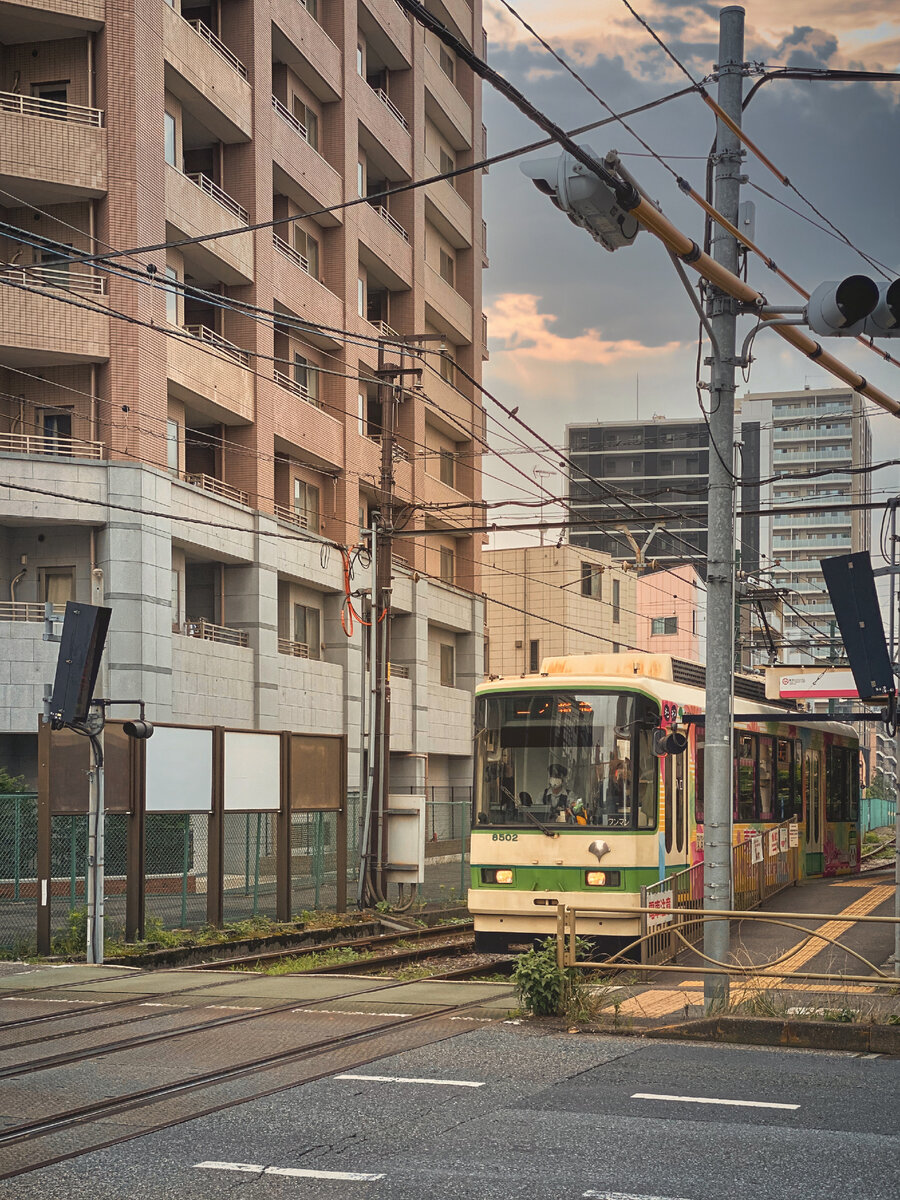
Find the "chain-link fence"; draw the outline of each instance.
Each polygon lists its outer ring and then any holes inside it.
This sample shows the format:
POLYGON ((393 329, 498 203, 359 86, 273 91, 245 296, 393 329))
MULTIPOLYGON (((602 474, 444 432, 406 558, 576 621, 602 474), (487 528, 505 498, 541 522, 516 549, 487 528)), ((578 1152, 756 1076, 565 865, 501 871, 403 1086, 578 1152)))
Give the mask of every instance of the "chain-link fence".
MULTIPOLYGON (((51 860, 50 915, 51 935, 56 938, 64 934, 69 924, 70 914, 86 909, 86 877, 88 853, 89 818, 87 814, 57 814, 51 817, 51 860)), ((109 940, 123 940, 125 928, 126 885, 127 814, 107 813, 104 818, 104 877, 105 937, 109 940)))
POLYGON ((37 798, 35 794, 0 794, 0 951, 25 955, 36 946, 37 891, 37 798))
POLYGON ((225 922, 234 922, 261 915, 274 919, 276 915, 276 864, 275 847, 276 815, 270 812, 224 813, 224 880, 223 913, 225 922))
POLYGON ((291 814, 291 911, 293 915, 320 909, 337 909, 337 852, 338 818, 336 812, 302 812, 291 814))
POLYGON ((175 813, 147 813, 145 827, 145 920, 158 919, 164 928, 180 928, 197 929, 206 924, 207 903, 208 819, 207 814, 175 813))
POLYGON ((419 899, 430 903, 441 902, 451 905, 465 903, 468 889, 469 865, 469 840, 471 813, 470 788, 436 787, 426 790, 425 823, 425 882, 419 886, 419 899))

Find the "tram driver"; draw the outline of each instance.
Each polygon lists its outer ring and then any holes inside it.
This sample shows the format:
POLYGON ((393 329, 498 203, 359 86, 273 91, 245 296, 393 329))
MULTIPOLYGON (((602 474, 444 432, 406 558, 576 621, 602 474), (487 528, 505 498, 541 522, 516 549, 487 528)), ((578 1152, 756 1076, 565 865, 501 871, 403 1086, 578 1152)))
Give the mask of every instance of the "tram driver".
POLYGON ((569 797, 566 782, 568 770, 564 764, 556 763, 551 763, 548 770, 548 785, 542 794, 541 804, 549 808, 557 820, 565 820, 569 802, 569 797))

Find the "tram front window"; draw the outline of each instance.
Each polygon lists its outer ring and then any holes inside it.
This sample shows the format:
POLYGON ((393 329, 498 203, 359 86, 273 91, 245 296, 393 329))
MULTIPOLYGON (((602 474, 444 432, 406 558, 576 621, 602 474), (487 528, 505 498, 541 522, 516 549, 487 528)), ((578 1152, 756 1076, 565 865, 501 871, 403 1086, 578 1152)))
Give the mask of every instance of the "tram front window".
POLYGON ((535 822, 610 829, 650 829, 656 826, 657 794, 657 760, 652 753, 651 734, 660 721, 657 707, 647 698, 637 694, 540 692, 480 696, 476 703, 476 820, 479 824, 533 826, 535 822))

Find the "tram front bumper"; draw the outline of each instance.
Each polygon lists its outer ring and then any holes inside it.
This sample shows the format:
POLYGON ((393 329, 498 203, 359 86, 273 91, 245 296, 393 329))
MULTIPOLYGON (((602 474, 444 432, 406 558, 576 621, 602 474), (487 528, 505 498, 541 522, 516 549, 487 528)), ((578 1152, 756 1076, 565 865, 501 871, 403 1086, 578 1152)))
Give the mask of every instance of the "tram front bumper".
POLYGON ((468 893, 468 910, 473 915, 475 931, 546 936, 555 934, 557 926, 557 910, 563 905, 577 909, 577 930, 578 934, 637 938, 640 934, 641 915, 628 911, 639 904, 639 897, 617 893, 602 895, 541 892, 503 892, 492 889, 470 889, 468 893))

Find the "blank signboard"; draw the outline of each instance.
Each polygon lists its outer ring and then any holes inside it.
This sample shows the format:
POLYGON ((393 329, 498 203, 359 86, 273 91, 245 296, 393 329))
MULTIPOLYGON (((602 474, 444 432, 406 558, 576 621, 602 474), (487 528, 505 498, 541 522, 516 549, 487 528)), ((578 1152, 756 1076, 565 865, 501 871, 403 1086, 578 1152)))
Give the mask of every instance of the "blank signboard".
POLYGON ((155 727, 153 735, 146 743, 146 808, 148 812, 210 812, 212 805, 212 731, 207 729, 155 727))
POLYGON ((280 735, 274 734, 227 732, 225 738, 224 802, 226 811, 279 811, 280 805, 280 735))

